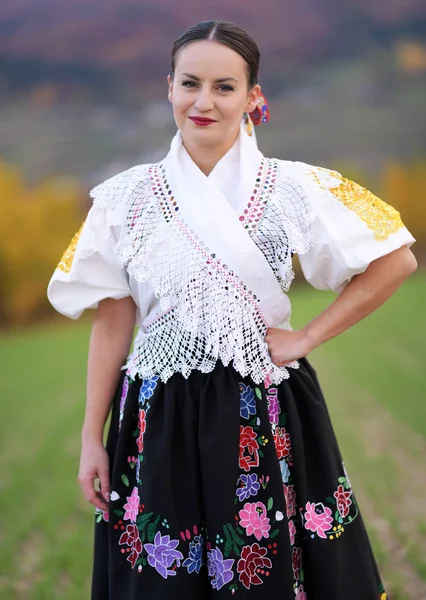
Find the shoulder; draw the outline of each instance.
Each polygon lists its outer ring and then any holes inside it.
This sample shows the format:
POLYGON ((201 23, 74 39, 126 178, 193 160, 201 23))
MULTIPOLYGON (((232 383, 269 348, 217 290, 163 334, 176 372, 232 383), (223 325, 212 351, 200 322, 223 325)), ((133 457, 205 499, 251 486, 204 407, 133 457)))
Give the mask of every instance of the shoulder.
POLYGON ((150 164, 136 165, 113 176, 101 183, 95 186, 90 192, 90 196, 93 201, 93 205, 100 208, 113 209, 123 202, 131 194, 133 190, 145 185, 149 182, 149 176, 151 169, 156 165, 150 164))

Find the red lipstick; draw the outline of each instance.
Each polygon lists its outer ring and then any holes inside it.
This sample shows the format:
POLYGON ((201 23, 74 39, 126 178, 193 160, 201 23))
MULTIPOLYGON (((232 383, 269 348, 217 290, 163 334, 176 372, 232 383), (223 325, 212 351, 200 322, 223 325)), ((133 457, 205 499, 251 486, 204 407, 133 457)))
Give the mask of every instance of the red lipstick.
POLYGON ((202 126, 201 127, 210 125, 211 124, 216 122, 217 121, 208 118, 202 117, 189 117, 190 120, 198 126, 202 126))

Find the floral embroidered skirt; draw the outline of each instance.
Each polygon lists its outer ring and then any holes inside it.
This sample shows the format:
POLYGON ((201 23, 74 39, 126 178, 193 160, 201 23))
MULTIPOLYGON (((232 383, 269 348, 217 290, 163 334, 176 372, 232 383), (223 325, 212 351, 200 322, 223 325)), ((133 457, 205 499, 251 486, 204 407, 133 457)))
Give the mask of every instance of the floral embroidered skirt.
POLYGON ((193 372, 188 379, 177 373, 165 384, 155 377, 148 380, 133 380, 123 374, 114 402, 107 446, 111 463, 111 497, 108 514, 98 513, 96 519, 92 600, 199 600, 215 598, 309 600, 382 600, 386 598, 350 482, 344 467, 316 375, 309 363, 303 359, 298 370, 292 370, 290 379, 269 388, 242 377, 232 368, 218 364, 212 373, 193 372))

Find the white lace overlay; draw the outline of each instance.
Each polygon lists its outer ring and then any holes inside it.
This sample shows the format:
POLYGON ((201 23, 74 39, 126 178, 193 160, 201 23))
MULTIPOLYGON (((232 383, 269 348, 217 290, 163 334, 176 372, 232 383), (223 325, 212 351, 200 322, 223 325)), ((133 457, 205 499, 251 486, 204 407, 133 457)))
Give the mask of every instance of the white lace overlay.
MULTIPOLYGON (((151 286, 159 300, 163 313, 151 323, 145 322, 136 337, 133 352, 128 361, 129 375, 144 378, 159 375, 164 382, 177 371, 188 377, 194 368, 205 373, 212 371, 218 359, 225 365, 231 363, 242 376, 250 375, 254 382, 260 383, 267 378, 276 384, 289 377, 288 369, 272 364, 264 338, 267 326, 266 320, 260 309, 258 300, 241 280, 189 230, 179 214, 179 210, 166 181, 166 174, 160 165, 145 165, 126 171, 98 186, 91 193, 95 205, 106 208, 110 225, 119 229, 116 251, 130 276, 151 286)), ((246 226, 255 243, 263 253, 284 290, 288 289, 293 278, 292 253, 306 253, 312 242, 309 232, 309 208, 302 189, 288 171, 291 164, 271 160, 268 166, 276 172, 275 186, 268 186, 268 197, 264 198, 257 222, 246 226)), ((290 328, 289 323, 283 323, 283 328, 290 328)))

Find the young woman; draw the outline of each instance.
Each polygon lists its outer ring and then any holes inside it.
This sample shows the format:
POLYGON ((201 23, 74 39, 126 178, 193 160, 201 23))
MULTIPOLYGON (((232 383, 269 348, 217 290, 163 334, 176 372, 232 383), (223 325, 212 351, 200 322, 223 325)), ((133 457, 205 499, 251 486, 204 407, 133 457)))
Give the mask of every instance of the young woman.
POLYGON ((161 163, 136 166, 93 189, 93 208, 56 269, 49 287, 49 300, 59 312, 76 319, 85 308, 97 308, 90 344, 86 409, 79 479, 87 500, 97 507, 92 600, 239 598, 318 600, 374 600, 386 598, 349 479, 345 471, 316 375, 305 356, 313 349, 349 328, 380 306, 417 267, 408 246, 414 241, 395 210, 360 186, 327 169, 264 157, 242 123, 250 124, 247 114, 259 119, 268 112, 258 84, 259 51, 254 41, 239 26, 210 20, 193 26, 174 43, 168 93, 178 130, 165 159, 161 163), (299 331, 291 330, 288 291, 292 278, 292 254, 298 254, 305 277, 314 287, 338 292, 335 302, 299 331), (112 400, 112 414, 106 451, 102 436, 112 400), (132 350, 127 358, 135 325, 139 326, 132 350))

